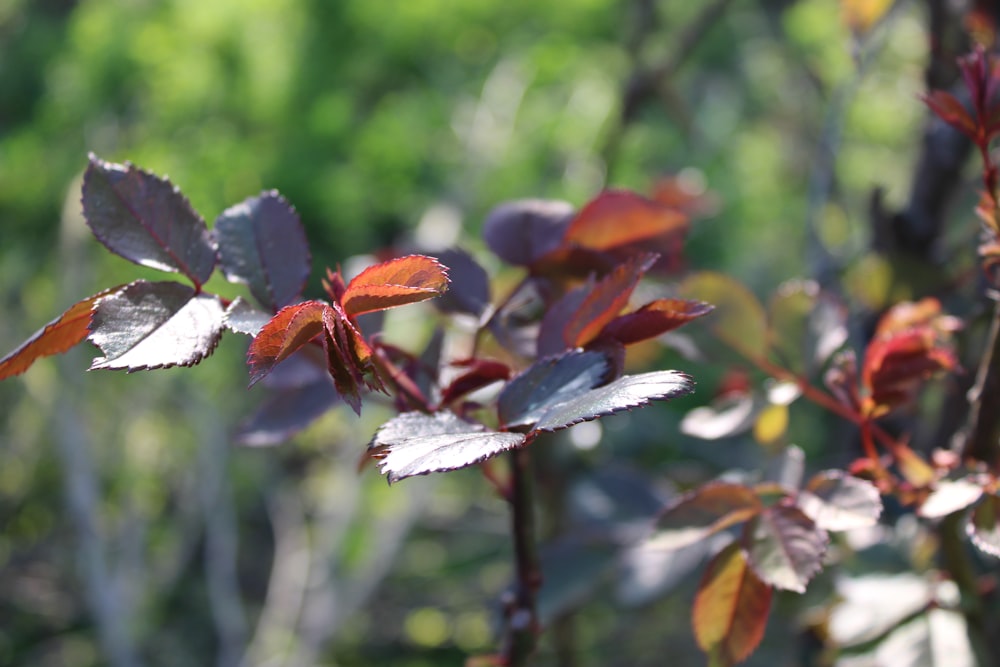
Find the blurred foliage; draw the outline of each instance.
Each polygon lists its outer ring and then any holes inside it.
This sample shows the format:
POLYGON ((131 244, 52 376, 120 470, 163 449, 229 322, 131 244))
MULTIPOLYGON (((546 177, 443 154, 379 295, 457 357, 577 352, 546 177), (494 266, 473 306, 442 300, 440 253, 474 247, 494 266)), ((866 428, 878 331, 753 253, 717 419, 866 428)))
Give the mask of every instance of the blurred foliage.
MULTIPOLYGON (((307 227, 314 258, 313 291, 323 268, 387 245, 461 242, 474 249, 483 214, 503 199, 532 196, 582 202, 607 183, 647 191, 658 176, 677 172, 712 189, 719 209, 692 229, 687 262, 736 275, 762 294, 787 278, 808 274, 806 220, 813 215, 826 248, 845 265, 866 246, 868 193, 881 184, 892 202, 904 200, 924 110, 917 101, 927 46, 920 9, 910 2, 891 15, 865 68, 834 0, 733 3, 721 12, 671 79, 621 128, 622 93, 635 70, 672 58, 703 3, 601 0, 448 2, 444 0, 7 0, 0 3, 0 347, 7 352, 60 309, 104 286, 133 278, 138 270, 103 252, 87 234, 78 211, 78 180, 89 152, 171 176, 210 222, 222 209, 265 188, 277 188, 298 208, 307 227), (818 194, 815 182, 835 136, 834 188, 818 194)), ((373 471, 354 472, 362 446, 387 412, 333 413, 287 446, 270 450, 230 450, 226 435, 259 398, 245 393, 244 342, 231 335, 202 367, 142 375, 84 374, 85 353, 40 363, 22 378, 0 387, 0 664, 147 665, 235 664, 249 641, 249 664, 454 665, 493 646, 496 604, 510 574, 505 508, 474 470, 410 481, 389 489, 373 471), (106 636, 92 609, 112 599, 104 613, 126 619, 123 637, 106 636)), ((566 436, 553 440, 550 464, 594 470, 623 459, 685 487, 730 467, 756 467, 763 454, 748 437, 706 444, 675 436, 681 411, 708 401, 718 379, 708 375, 697 398, 611 420, 597 449, 566 436)), ((579 614, 576 632, 583 664, 659 665, 668 645, 675 665, 702 664, 687 627, 689 589, 640 610, 618 611, 605 594, 579 614)), ((751 665, 777 664, 794 629, 775 621, 751 665)), ((828 445, 807 440, 816 415, 789 427, 812 458, 828 445)), ((405 341, 427 321, 410 316, 399 327, 405 341)), ((558 647, 545 643, 539 663, 554 662, 558 647)))

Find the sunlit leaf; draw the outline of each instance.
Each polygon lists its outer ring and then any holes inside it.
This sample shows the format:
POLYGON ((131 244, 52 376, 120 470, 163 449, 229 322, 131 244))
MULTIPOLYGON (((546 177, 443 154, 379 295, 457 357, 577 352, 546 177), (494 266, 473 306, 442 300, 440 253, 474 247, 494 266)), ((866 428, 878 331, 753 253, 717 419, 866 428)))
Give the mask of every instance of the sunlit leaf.
POLYGON ((519 266, 529 266, 542 257, 561 246, 563 235, 573 213, 573 208, 568 202, 549 200, 525 199, 504 203, 494 208, 488 215, 483 226, 483 238, 490 250, 507 263, 519 266))
POLYGON ((935 479, 934 468, 909 447, 903 444, 898 444, 893 451, 900 472, 904 479, 916 487, 921 488, 930 485, 935 479))
POLYGON ((827 470, 815 475, 797 496, 796 503, 803 513, 814 521, 819 528, 834 531, 840 531, 875 525, 883 508, 878 489, 868 481, 857 478, 838 470, 827 470))
POLYGON ((208 280, 216 264, 216 248, 203 219, 195 212, 186 198, 167 180, 148 173, 128 163, 124 165, 104 162, 92 154, 83 180, 82 197, 84 217, 97 239, 113 252, 135 263, 164 271, 179 272, 190 278, 194 284, 200 286, 208 280))
POLYGON ((642 277, 655 261, 656 255, 643 254, 619 265, 610 273, 595 284, 563 327, 563 337, 568 347, 577 347, 585 345, 594 339, 606 325, 618 316, 628 303, 632 292, 642 277))
POLYGON ((758 495, 746 486, 722 482, 712 482, 682 496, 665 509, 654 525, 654 531, 649 540, 664 549, 677 549, 701 541, 712 534, 751 519, 764 509, 758 495))
POLYGON ((548 401, 538 407, 541 412, 532 430, 551 431, 562 429, 577 423, 591 420, 625 410, 643 406, 652 401, 668 400, 692 392, 694 384, 690 377, 677 371, 656 371, 624 376, 608 384, 592 389, 581 395, 575 395, 565 400, 548 401))
POLYGON ((509 379, 512 370, 505 364, 487 359, 476 359, 466 366, 466 370, 447 385, 442 391, 441 404, 447 404, 469 393, 497 382, 509 379))
POLYGON ((705 323, 715 336, 740 353, 757 357, 765 354, 768 348, 768 330, 764 309, 758 300, 741 282, 719 273, 700 272, 692 274, 681 283, 679 290, 683 297, 712 304, 716 308, 711 317, 706 319, 705 323))
POLYGON ((549 407, 577 396, 607 381, 610 365, 605 355, 594 351, 571 351, 559 356, 540 360, 512 379, 504 388, 498 397, 498 413, 501 424, 508 428, 535 424, 549 407))
POLYGON ((752 427, 756 413, 755 402, 751 393, 730 393, 714 401, 711 405, 694 408, 685 415, 680 424, 681 433, 706 440, 714 440, 738 434, 752 427))
POLYGON ((1000 497, 993 495, 987 495, 976 506, 971 513, 965 528, 970 537, 972 542, 979 550, 996 558, 1000 558, 1000 497))
POLYGON ((361 314, 425 300, 440 295, 447 289, 448 279, 445 267, 433 258, 420 255, 410 255, 378 264, 367 268, 349 282, 341 299, 341 304, 346 314, 352 318, 361 314))
POLYGON ((730 666, 745 660, 756 648, 762 639, 770 610, 773 589, 758 578, 747 562, 738 544, 732 543, 716 555, 709 563, 700 582, 692 610, 692 623, 696 640, 699 646, 715 660, 713 664, 730 666))
POLYGON ((259 303, 273 312, 289 304, 299 296, 309 275, 311 262, 304 229, 296 211, 277 191, 268 191, 227 209, 216 220, 213 232, 219 244, 220 267, 228 280, 247 285, 259 303))
POLYGON ((259 310, 241 297, 236 297, 226 309, 224 321, 227 328, 236 333, 252 336, 256 336, 272 317, 270 313, 259 310))
POLYGON ((619 316, 607 324, 600 333, 601 338, 609 337, 627 345, 652 338, 673 330, 692 320, 708 314, 715 308, 711 305, 700 301, 692 301, 680 299, 658 299, 643 306, 634 312, 619 316))
POLYGON ((24 373, 38 358, 64 353, 87 338, 90 332, 89 326, 94 305, 102 298, 119 290, 123 286, 119 286, 105 290, 78 302, 69 308, 61 315, 47 324, 14 350, 0 360, 0 380, 24 373))
POLYGON ((983 486, 970 479, 966 478, 955 480, 941 480, 932 492, 919 507, 917 513, 924 518, 939 518, 968 507, 978 501, 984 492, 983 486))
POLYGON ((566 230, 564 241, 597 250, 606 250, 670 234, 679 234, 687 229, 687 217, 678 211, 629 191, 621 190, 606 190, 585 205, 573 219, 566 230))
POLYGON ((198 292, 189 286, 174 282, 158 282, 136 281, 97 302, 91 319, 89 340, 100 348, 105 356, 94 359, 90 369, 122 369, 130 371, 195 365, 212 353, 222 335, 224 310, 218 296, 198 292))
POLYGON ((292 354, 324 331, 323 317, 325 312, 331 308, 328 304, 318 301, 308 301, 283 308, 259 331, 250 346, 247 357, 251 378, 251 386, 271 372, 275 365, 292 354))
POLYGON ((525 441, 524 434, 490 431, 480 424, 465 421, 450 412, 439 412, 432 415, 415 412, 404 413, 382 425, 368 447, 381 472, 387 475, 390 483, 413 476, 462 468, 481 462, 499 453, 516 448, 525 441))
POLYGON ((836 582, 836 594, 842 601, 831 610, 828 627, 831 639, 839 646, 857 645, 874 640, 925 609, 934 596, 931 585, 925 578, 912 573, 893 574, 869 574, 858 577, 839 577, 836 582))
POLYGON ((745 546, 753 569, 762 580, 777 588, 803 593, 808 582, 822 568, 822 561, 829 539, 828 534, 798 508, 779 505, 769 508, 757 516, 753 522, 747 526, 744 537, 745 546))
POLYGON ((444 251, 438 255, 438 260, 447 270, 449 281, 448 290, 434 302, 436 306, 446 312, 467 314, 479 318, 489 310, 491 302, 489 278, 485 270, 471 255, 457 248, 453 248, 444 251))
POLYGON ((841 8, 844 21, 853 32, 860 35, 866 34, 885 14, 893 4, 892 0, 840 0, 841 8))

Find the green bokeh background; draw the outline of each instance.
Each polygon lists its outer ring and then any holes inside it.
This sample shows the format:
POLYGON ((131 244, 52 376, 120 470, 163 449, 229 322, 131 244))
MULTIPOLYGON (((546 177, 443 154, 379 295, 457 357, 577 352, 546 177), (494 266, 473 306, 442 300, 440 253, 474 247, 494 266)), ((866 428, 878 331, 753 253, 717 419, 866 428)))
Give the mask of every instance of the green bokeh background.
MULTIPOLYGON (((441 242, 460 224, 462 243, 495 267, 476 237, 483 217, 496 202, 519 197, 561 198, 580 205, 607 184, 646 192, 660 175, 682 172, 706 183, 718 205, 712 216, 696 222, 689 239, 688 265, 732 273, 763 296, 787 278, 808 276, 806 220, 813 216, 825 247, 847 268, 867 243, 866 206, 872 186, 884 186, 890 203, 904 200, 924 110, 918 101, 927 42, 920 9, 910 2, 894 13, 864 71, 858 69, 858 44, 842 24, 836 0, 728 4, 657 98, 643 105, 616 144, 622 93, 637 63, 653 65, 674 53, 702 3, 565 0, 552 4, 517 0, 83 0, 0 0, 0 351, 8 351, 63 308, 105 286, 156 275, 108 254, 90 237, 79 214, 79 179, 89 151, 169 176, 210 223, 225 208, 264 189, 277 188, 298 208, 312 244, 314 268, 309 290, 317 294, 321 269, 391 244, 407 246, 415 235, 441 242), (836 134, 835 187, 811 198, 824 140, 836 134), (639 11, 653 6, 655 22, 639 11)), ((359 452, 388 410, 367 406, 361 420, 338 410, 281 449, 232 449, 227 435, 260 398, 245 391, 244 340, 228 335, 213 358, 196 368, 139 374, 85 373, 90 348, 39 363, 22 377, 0 383, 0 665, 178 665, 243 664, 452 665, 494 646, 498 597, 510 577, 505 509, 474 471, 410 480, 390 489, 372 470, 356 474, 359 452)), ((677 665, 702 664, 686 623, 691 586, 646 608, 621 610, 603 593, 580 614, 580 665, 659 665, 668 648, 677 665)), ((580 456, 592 469, 629 460, 685 484, 757 459, 752 442, 689 444, 673 432, 681 410, 662 409, 608 426, 603 445, 580 456)), ((789 631, 776 622, 753 664, 776 664, 789 631)), ((422 310, 398 326, 425 331, 422 310)), ((554 649, 545 644, 539 664, 554 664, 554 649)))

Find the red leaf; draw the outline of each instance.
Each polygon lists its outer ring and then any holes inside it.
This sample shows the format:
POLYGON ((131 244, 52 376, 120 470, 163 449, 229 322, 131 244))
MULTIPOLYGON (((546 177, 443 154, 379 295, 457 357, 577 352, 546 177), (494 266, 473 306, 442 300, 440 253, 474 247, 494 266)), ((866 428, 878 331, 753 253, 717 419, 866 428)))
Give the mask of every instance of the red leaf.
POLYGON ((121 289, 122 285, 102 291, 78 302, 65 311, 62 315, 48 323, 17 348, 0 360, 0 380, 15 376, 24 372, 39 358, 63 353, 84 340, 89 335, 89 325, 93 308, 98 300, 121 289))
POLYGON ((935 90, 924 96, 923 100, 934 113, 944 121, 962 132, 975 142, 976 138, 976 123, 963 106, 952 94, 941 90, 935 90))
POLYGON ((322 333, 324 328, 323 322, 326 312, 331 310, 330 306, 320 301, 308 301, 283 308, 263 327, 251 343, 248 353, 248 360, 251 376, 250 387, 269 374, 276 364, 289 356, 318 335, 322 333))
POLYGON ((449 384, 442 392, 441 405, 445 405, 473 391, 480 389, 498 381, 510 379, 511 368, 502 362, 482 359, 475 359, 469 365, 469 369, 454 379, 449 384))
POLYGON ((609 337, 627 345, 658 336, 679 327, 692 320, 705 315, 714 310, 712 305, 699 301, 676 299, 659 299, 643 306, 637 311, 620 316, 608 323, 600 333, 600 338, 609 337))
POLYGON ((607 190, 600 194, 581 209, 566 230, 564 241, 597 250, 606 250, 641 241, 684 232, 687 227, 687 217, 678 211, 631 192, 623 190, 607 190))
POLYGON ((373 351, 363 338, 360 332, 346 316, 338 305, 334 305, 323 313, 323 323, 327 334, 324 340, 327 352, 328 366, 338 391, 356 413, 360 414, 360 389, 363 384, 373 390, 386 392, 372 361, 373 351))
POLYGON ((716 659, 712 664, 732 665, 747 659, 762 640, 770 609, 772 589, 755 575, 737 544, 733 542, 711 560, 701 580, 692 611, 692 621, 695 637, 699 646, 716 659))
POLYGON ((419 255, 411 255, 368 267, 348 284, 341 301, 345 313, 351 318, 363 313, 376 311, 428 299, 444 293, 447 288, 448 280, 445 267, 433 258, 419 255))
POLYGON ((584 299, 563 330, 563 337, 569 347, 577 347, 585 345, 594 339, 608 323, 615 319, 627 304, 632 292, 642 277, 655 261, 656 255, 644 254, 619 266, 597 283, 588 296, 584 299))

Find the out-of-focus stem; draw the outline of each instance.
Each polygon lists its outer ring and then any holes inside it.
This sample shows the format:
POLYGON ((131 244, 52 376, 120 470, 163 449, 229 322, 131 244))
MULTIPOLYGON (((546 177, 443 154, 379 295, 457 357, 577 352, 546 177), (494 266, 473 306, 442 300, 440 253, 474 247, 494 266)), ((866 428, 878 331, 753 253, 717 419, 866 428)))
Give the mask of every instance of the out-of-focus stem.
POLYGON ((510 452, 511 470, 511 514, 516 578, 514 591, 506 610, 506 632, 503 649, 504 664, 510 667, 527 666, 529 658, 536 646, 538 631, 536 604, 536 594, 541 582, 541 577, 535 535, 533 498, 533 481, 528 447, 510 452))

